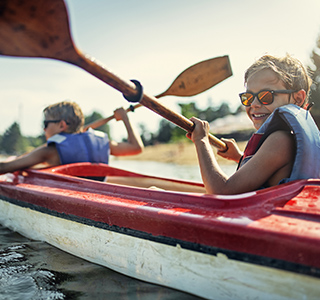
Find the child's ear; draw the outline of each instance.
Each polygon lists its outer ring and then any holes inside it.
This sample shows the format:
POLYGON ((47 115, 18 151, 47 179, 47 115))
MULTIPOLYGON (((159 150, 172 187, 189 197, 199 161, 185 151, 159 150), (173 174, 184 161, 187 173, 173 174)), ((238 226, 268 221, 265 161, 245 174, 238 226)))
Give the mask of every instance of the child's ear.
POLYGON ((61 132, 66 131, 66 130, 68 127, 67 123, 65 122, 67 121, 61 120, 60 122, 60 126, 61 132))
POLYGON ((298 91, 294 93, 293 94, 293 99, 295 105, 296 103, 296 105, 301 107, 303 105, 306 98, 306 91, 303 89, 302 89, 298 91))

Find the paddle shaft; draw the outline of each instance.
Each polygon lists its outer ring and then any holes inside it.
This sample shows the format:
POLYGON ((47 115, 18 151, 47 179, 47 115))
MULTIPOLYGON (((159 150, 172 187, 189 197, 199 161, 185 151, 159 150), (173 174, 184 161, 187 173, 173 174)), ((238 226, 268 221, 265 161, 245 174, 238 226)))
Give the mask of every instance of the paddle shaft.
MULTIPOLYGON (((132 97, 137 95, 137 91, 135 85, 130 81, 126 81, 122 79, 113 73, 109 72, 106 68, 101 65, 96 63, 95 61, 84 55, 76 48, 73 55, 66 61, 70 63, 78 66, 127 96, 132 97)), ((193 132, 194 124, 190 120, 183 116, 171 110, 158 102, 156 98, 152 96, 146 95, 145 92, 139 103, 156 113, 170 121, 188 132, 193 132)), ((217 138, 210 134, 209 136, 209 140, 212 145, 220 150, 226 150, 227 148, 226 144, 217 138)), ((71 55, 72 51, 68 53, 71 55)))
MULTIPOLYGON (((73 43, 70 30, 68 14, 63 0, 30 0, 26 1, 14 0, 2 1, 0 19, 0 54, 5 55, 25 57, 38 57, 49 58, 67 62, 80 67, 122 93, 128 97, 132 97, 138 94, 135 85, 130 81, 123 80, 109 71, 96 61, 83 54, 73 43)), ((143 94, 140 103, 170 121, 189 132, 192 131, 194 125, 191 121, 180 115, 170 110, 156 101, 156 98, 143 94)), ((227 149, 225 143, 210 135, 210 143, 221 150, 227 149)), ((204 91, 196 79, 194 82, 195 94, 197 89, 204 91)), ((206 77, 214 79, 215 71, 206 77)), ((229 76, 233 73, 225 66, 229 76)), ((209 89, 212 85, 210 84, 205 87, 209 89)), ((219 77, 217 82, 221 81, 219 77)))
MULTIPOLYGON (((219 83, 232 75, 232 72, 228 56, 221 56, 199 62, 189 67, 177 76, 168 89, 155 97, 158 99, 168 95, 175 96, 188 97, 196 95, 205 91, 219 83)), ((109 117, 100 119, 84 126, 84 132, 90 127, 94 129, 105 124, 114 118, 114 115, 109 117)), ((126 111, 133 111, 142 106, 140 103, 135 105, 131 105, 126 111)))

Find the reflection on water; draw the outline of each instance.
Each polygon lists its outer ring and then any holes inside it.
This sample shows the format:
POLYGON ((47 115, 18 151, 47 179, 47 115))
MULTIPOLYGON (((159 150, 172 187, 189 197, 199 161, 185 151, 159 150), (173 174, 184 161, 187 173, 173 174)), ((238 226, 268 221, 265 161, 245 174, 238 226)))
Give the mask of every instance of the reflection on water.
POLYGON ((88 262, 64 252, 43 242, 33 241, 23 237, 1 226, 0 227, 0 299, 16 300, 71 299, 113 299, 128 300, 139 299, 143 300, 160 299, 170 300, 177 299, 195 300, 200 298, 177 291, 133 279, 110 270, 106 268, 88 262))
MULTIPOLYGON (((170 289, 130 278, 98 265, 90 263, 42 242, 30 240, 0 225, 0 300, 16 300, 69 299, 81 299, 142 300, 195 300, 200 298, 170 289)), ((152 175, 201 181, 200 172, 197 166, 184 166, 152 162, 140 162, 111 160, 110 165, 132 171, 152 175)))
POLYGON ((156 299, 171 300, 178 299, 195 300, 199 298, 181 292, 136 280, 120 274, 106 268, 88 262, 64 252, 43 242, 33 241, 23 237, 1 226, 0 228, 0 300, 16 300, 71 299, 108 299, 131 300, 136 299, 147 300, 156 299))

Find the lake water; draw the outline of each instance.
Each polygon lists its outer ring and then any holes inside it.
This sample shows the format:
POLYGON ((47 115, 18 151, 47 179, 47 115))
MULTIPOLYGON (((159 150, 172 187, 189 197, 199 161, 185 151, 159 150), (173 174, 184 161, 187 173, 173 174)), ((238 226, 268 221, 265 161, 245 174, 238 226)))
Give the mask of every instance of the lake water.
MULTIPOLYGON (((95 264, 90 263, 62 251, 45 243, 28 239, 0 225, 0 300, 20 300, 65 299, 81 299, 140 300, 194 300, 200 298, 181 292, 136 280, 95 264)), ((201 181, 200 172, 198 166, 184 166, 154 162, 123 161, 112 159, 110 165, 132 171, 150 175, 201 181)), ((225 173, 231 174, 235 169, 234 165, 223 166, 225 173)))
MULTIPOLYGON (((112 158, 109 164, 115 167, 125 169, 130 171, 142 173, 147 175, 151 175, 172 178, 189 180, 202 182, 199 166, 197 165, 182 165, 170 163, 164 163, 152 161, 142 161, 118 160, 116 158, 112 158)), ((221 165, 222 170, 229 176, 235 172, 237 165, 229 163, 231 164, 221 165)))

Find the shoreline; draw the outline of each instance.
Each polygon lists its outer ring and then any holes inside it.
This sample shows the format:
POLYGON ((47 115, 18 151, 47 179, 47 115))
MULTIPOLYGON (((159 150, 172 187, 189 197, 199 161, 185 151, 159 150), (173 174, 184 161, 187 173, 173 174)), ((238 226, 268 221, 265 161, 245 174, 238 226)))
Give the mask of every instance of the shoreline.
MULTIPOLYGON (((123 160, 146 161, 154 161, 166 163, 173 163, 181 165, 198 165, 198 160, 196 151, 195 147, 193 143, 185 142, 177 142, 179 143, 161 144, 153 145, 145 147, 142 153, 132 156, 121 156, 117 157, 113 156, 113 159, 118 160, 123 160)), ((225 159, 217 155, 216 154, 217 151, 213 148, 216 157, 219 164, 235 164, 235 162, 225 159)), ((238 143, 240 149, 243 150, 247 142, 238 143)))
MULTIPOLYGON (((137 161, 152 161, 166 163, 172 163, 182 165, 198 165, 198 160, 196 150, 194 144, 190 142, 178 142, 176 143, 160 144, 148 146, 144 148, 143 152, 137 155, 129 156, 111 156, 112 160, 126 161, 124 160, 137 161)), ((216 150, 213 146, 213 151, 219 164, 235 164, 235 162, 225 159, 221 157, 216 154, 216 150)), ((239 142, 238 144, 239 148, 243 151, 245 146, 248 142, 239 142)), ((7 160, 9 156, 0 154, 0 161, 7 160)))

